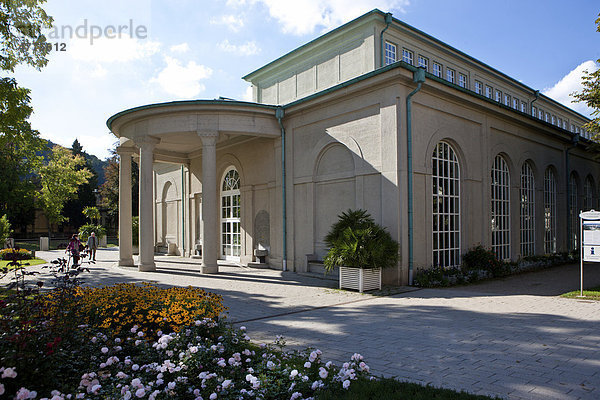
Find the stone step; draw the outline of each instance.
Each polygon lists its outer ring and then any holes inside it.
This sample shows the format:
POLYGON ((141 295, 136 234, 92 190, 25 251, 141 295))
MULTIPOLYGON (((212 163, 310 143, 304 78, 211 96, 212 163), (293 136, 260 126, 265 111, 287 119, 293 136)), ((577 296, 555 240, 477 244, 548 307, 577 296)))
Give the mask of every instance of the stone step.
POLYGON ((325 268, 322 262, 314 261, 310 261, 308 264, 308 269, 307 274, 311 276, 318 277, 322 279, 332 280, 337 282, 339 279, 339 271, 337 267, 332 271, 325 274, 325 268))

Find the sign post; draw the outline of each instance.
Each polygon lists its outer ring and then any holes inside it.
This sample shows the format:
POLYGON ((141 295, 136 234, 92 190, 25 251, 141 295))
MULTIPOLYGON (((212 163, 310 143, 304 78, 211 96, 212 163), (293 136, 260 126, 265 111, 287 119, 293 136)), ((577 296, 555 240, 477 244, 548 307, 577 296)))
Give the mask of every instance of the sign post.
POLYGON ((583 297, 583 265, 584 261, 593 262, 600 262, 600 212, 593 210, 589 211, 579 213, 580 221, 580 296, 583 297))

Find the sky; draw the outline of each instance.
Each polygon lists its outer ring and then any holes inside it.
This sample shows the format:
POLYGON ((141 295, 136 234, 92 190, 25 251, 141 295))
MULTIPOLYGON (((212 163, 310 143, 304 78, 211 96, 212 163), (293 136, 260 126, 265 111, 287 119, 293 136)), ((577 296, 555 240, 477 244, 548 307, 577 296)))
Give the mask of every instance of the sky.
POLYGON ((47 66, 40 71, 21 65, 14 74, 20 86, 30 88, 34 112, 30 121, 43 137, 70 148, 76 137, 87 152, 105 159, 116 141, 104 123, 111 115, 132 107, 159 102, 190 99, 214 99, 221 96, 251 102, 250 86, 241 77, 328 31, 373 9, 378 8, 497 69, 589 117, 591 111, 581 103, 572 104, 570 94, 581 89, 580 79, 584 70, 595 70, 600 54, 600 32, 596 32, 595 20, 600 10, 597 0, 511 0, 493 1, 471 0, 105 0, 51 0, 43 6, 54 19, 54 27, 46 32, 49 41, 55 44, 47 66))

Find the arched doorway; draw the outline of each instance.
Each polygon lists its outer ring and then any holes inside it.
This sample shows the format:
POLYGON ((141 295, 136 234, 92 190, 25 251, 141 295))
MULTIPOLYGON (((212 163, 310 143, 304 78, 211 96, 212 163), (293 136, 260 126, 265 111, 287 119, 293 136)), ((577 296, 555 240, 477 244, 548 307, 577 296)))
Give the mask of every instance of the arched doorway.
POLYGON ((241 237, 240 214, 241 205, 240 190, 240 178, 239 174, 235 168, 231 167, 226 171, 222 180, 221 191, 221 258, 228 260, 239 262, 241 253, 241 237))

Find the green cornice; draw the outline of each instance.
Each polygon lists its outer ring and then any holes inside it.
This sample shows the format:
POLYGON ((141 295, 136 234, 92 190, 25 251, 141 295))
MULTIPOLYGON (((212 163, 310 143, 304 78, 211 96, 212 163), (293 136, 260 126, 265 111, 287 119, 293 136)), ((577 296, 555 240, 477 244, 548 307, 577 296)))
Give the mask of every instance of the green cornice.
POLYGON ((246 106, 267 109, 276 109, 277 106, 270 105, 251 102, 224 100, 183 100, 181 101, 176 101, 157 103, 135 107, 125 110, 113 115, 106 122, 107 127, 112 131, 112 124, 114 120, 122 116, 135 112, 148 109, 177 106, 196 105, 200 106, 203 105, 218 105, 241 106, 246 106))

